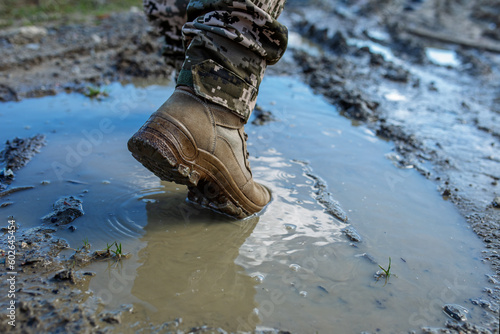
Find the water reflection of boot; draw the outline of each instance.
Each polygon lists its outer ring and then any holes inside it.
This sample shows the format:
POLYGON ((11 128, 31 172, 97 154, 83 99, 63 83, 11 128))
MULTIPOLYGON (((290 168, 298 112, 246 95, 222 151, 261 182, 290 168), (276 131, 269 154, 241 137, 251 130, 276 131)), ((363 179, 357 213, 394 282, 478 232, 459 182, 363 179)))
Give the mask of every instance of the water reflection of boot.
POLYGON ((137 277, 132 288, 132 294, 148 305, 150 310, 138 315, 142 320, 147 319, 154 324, 161 324, 179 318, 183 319, 181 326, 188 328, 205 325, 212 327, 220 327, 235 333, 241 325, 241 319, 251 319, 255 306, 255 281, 245 273, 245 269, 235 263, 241 245, 252 232, 258 221, 258 217, 240 221, 231 220, 216 214, 208 215, 188 204, 167 194, 158 194, 150 197, 146 205, 148 221, 142 241, 147 245, 139 252, 139 262, 143 264, 137 269, 137 277))

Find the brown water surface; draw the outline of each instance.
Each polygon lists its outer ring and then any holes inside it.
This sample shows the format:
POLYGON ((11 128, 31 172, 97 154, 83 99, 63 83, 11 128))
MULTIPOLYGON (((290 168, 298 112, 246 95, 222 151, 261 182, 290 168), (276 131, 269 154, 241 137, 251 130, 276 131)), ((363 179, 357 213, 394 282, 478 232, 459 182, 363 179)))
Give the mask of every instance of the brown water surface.
POLYGON ((10 195, 14 205, 1 209, 2 217, 13 215, 23 227, 36 226, 59 197, 66 195, 80 196, 86 214, 72 223, 76 231, 62 229, 57 233, 78 248, 87 237, 94 250, 105 248, 106 244, 117 240, 132 257, 117 263, 99 262, 87 268, 98 273, 91 281, 89 293, 101 303, 104 310, 113 310, 125 304, 133 305, 133 312, 124 316, 116 332, 129 332, 173 329, 187 330, 196 326, 220 327, 229 332, 277 328, 299 333, 355 333, 379 330, 384 333, 404 333, 422 326, 443 326, 448 317, 440 310, 445 303, 458 303, 470 309, 470 321, 481 324, 481 313, 468 300, 482 294, 489 268, 480 261, 482 244, 453 206, 437 193, 434 185, 412 169, 398 169, 384 156, 392 151, 392 144, 380 140, 366 127, 353 125, 334 108, 296 79, 270 76, 263 81, 258 104, 271 111, 277 120, 261 126, 247 125, 254 177, 273 190, 273 201, 261 215, 242 221, 235 221, 193 206, 185 201, 186 187, 160 181, 132 158, 126 148, 126 141, 148 117, 172 92, 173 86, 152 86, 144 88, 114 84, 109 87, 110 97, 100 102, 73 94, 2 104, 0 140, 42 133, 47 135, 47 145, 16 177, 15 185, 34 185, 35 189, 10 195), (362 242, 352 242, 341 231, 348 225, 329 215, 317 200, 319 180, 342 206, 362 238, 362 242), (386 268, 391 257, 393 275, 387 283, 374 278, 379 264, 386 268))

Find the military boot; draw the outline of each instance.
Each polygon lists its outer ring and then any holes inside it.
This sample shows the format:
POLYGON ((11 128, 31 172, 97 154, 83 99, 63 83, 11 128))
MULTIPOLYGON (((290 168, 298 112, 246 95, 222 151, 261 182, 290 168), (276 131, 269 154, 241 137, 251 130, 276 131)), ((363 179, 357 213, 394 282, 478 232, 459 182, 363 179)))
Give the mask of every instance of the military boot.
POLYGON ((271 198, 269 190, 253 180, 249 162, 246 142, 247 136, 244 130, 244 120, 226 108, 210 102, 194 94, 191 88, 184 86, 179 86, 172 95, 129 140, 128 147, 134 157, 162 180, 171 181, 189 186, 189 199, 213 210, 238 218, 244 218, 260 211, 267 205, 271 198))

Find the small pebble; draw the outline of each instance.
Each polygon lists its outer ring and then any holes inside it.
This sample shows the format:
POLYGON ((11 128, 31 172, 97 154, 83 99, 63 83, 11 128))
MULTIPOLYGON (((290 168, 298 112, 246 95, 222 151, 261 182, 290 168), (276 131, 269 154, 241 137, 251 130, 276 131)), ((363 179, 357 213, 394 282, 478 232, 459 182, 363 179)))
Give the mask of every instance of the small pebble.
POLYGON ((0 176, 3 176, 5 178, 13 178, 14 176, 14 174, 12 170, 10 169, 2 168, 4 169, 0 170, 0 176))
POLYGON ((444 305, 443 310, 447 315, 454 319, 458 321, 467 321, 467 316, 468 310, 464 307, 460 305, 456 304, 448 304, 444 305))

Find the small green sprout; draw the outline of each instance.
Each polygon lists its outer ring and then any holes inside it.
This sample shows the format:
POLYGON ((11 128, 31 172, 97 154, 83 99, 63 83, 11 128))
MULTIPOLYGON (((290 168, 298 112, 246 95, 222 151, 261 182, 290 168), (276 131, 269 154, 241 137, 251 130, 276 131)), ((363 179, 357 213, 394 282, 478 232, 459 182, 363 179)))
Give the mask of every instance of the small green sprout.
POLYGON ((83 241, 83 245, 81 249, 82 250, 87 250, 87 251, 89 250, 91 246, 88 240, 88 238, 83 239, 85 240, 81 240, 83 241))
POLYGON ((98 258, 113 258, 116 260, 120 260, 123 258, 128 259, 130 256, 130 254, 124 254, 122 250, 122 244, 115 241, 112 244, 106 243, 106 247, 103 250, 97 251, 93 254, 98 258), (111 249, 114 245, 115 249, 111 249))
POLYGON ((116 243, 114 242, 110 244, 107 243, 106 246, 106 251, 109 255, 111 247, 116 243))
POLYGON ((379 264, 378 266, 382 271, 380 274, 378 271, 376 275, 377 281, 381 278, 379 277, 385 277, 385 281, 384 286, 386 285, 391 276, 393 276, 397 277, 395 274, 391 273, 391 257, 389 257, 389 263, 387 269, 386 269, 379 264))
POLYGON ((118 244, 115 240, 114 244, 116 248, 117 249, 111 251, 115 254, 116 258, 117 256, 120 260, 123 254, 122 253, 122 244, 120 243, 118 244))
POLYGON ((99 87, 88 86, 85 92, 84 93, 85 96, 90 98, 101 99, 109 96, 109 94, 106 89, 102 89, 99 87))

